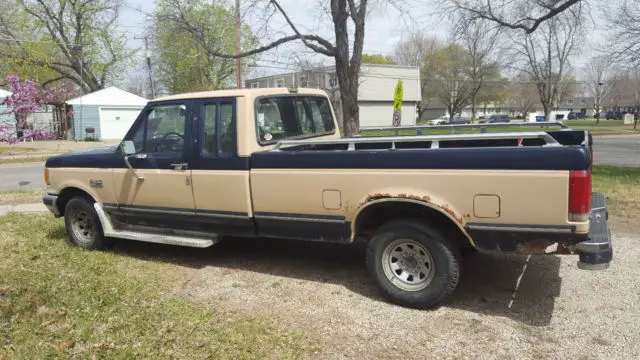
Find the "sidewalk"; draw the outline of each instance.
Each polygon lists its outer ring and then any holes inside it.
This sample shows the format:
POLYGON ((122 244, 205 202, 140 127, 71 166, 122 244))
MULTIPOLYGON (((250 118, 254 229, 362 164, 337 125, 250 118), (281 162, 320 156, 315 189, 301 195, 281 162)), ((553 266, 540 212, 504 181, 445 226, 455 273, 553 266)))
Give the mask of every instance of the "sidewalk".
POLYGON ((31 214, 37 214, 50 213, 46 206, 42 203, 33 203, 31 204, 7 205, 0 205, 0 216, 5 216, 9 214, 14 212, 18 213, 31 214))

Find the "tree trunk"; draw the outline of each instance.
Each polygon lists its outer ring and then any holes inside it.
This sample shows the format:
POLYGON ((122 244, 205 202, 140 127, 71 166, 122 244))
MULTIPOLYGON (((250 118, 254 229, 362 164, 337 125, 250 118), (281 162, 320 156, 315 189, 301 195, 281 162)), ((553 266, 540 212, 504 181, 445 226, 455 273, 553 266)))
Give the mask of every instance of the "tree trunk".
POLYGON ((472 98, 472 111, 471 122, 474 123, 476 119, 476 110, 477 112, 476 105, 476 98, 475 94, 472 98))
POLYGON ((550 104, 543 104, 543 106, 545 117, 545 121, 553 121, 551 118, 551 106, 548 105, 550 104))
POLYGON ((26 125, 26 119, 27 115, 25 114, 17 114, 16 112, 15 116, 16 122, 16 136, 17 140, 22 138, 24 129, 26 125))

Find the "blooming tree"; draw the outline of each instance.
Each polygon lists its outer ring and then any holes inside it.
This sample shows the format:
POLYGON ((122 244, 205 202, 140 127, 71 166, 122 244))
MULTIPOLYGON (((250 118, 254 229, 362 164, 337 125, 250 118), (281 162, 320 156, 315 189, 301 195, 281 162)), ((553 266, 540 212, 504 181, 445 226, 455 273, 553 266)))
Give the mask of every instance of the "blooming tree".
POLYGON ((51 133, 38 129, 34 130, 26 130, 26 120, 28 114, 41 109, 42 106, 48 103, 58 106, 64 106, 64 101, 78 94, 68 89, 66 86, 54 87, 45 90, 37 82, 30 80, 21 81, 17 75, 9 75, 5 79, 9 84, 10 90, 12 94, 3 100, 1 104, 8 108, 0 114, 14 114, 16 124, 12 125, 7 123, 0 124, 0 141, 14 142, 22 138, 27 138, 39 140, 53 138, 51 133))
POLYGON ((21 137, 21 134, 26 124, 26 118, 28 114, 40 109, 40 100, 38 96, 40 92, 40 84, 30 80, 21 81, 17 75, 8 75, 5 79, 9 84, 12 94, 3 100, 2 104, 9 108, 1 113, 6 114, 12 113, 15 117, 15 130, 18 137, 21 137))

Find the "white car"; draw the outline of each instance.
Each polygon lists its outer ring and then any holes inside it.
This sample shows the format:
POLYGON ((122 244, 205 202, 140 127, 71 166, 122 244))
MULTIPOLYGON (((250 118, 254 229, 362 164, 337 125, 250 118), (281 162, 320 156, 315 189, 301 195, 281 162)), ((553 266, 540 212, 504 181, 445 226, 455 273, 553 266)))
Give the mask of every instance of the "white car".
POLYGON ((427 121, 429 125, 440 125, 449 123, 449 116, 445 115, 444 115, 437 119, 427 121))

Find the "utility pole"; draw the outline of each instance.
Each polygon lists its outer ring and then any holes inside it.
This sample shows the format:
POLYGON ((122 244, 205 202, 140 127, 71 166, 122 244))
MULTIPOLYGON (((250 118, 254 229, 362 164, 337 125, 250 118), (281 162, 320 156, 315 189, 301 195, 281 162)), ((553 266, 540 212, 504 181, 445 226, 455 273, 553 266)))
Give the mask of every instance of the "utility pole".
MULTIPOLYGON (((235 33, 236 47, 236 55, 240 55, 241 51, 241 36, 240 32, 241 28, 240 15, 240 0, 236 0, 236 15, 235 13, 236 21, 236 29, 235 33)), ((237 88, 242 88, 241 60, 238 56, 236 59, 236 68, 237 88)))
POLYGON ((151 91, 152 99, 155 98, 155 91, 153 81, 151 63, 151 53, 149 49, 148 42, 148 36, 145 35, 144 37, 133 37, 136 39, 144 39, 145 41, 145 49, 146 61, 148 70, 149 78, 149 82, 151 91))

